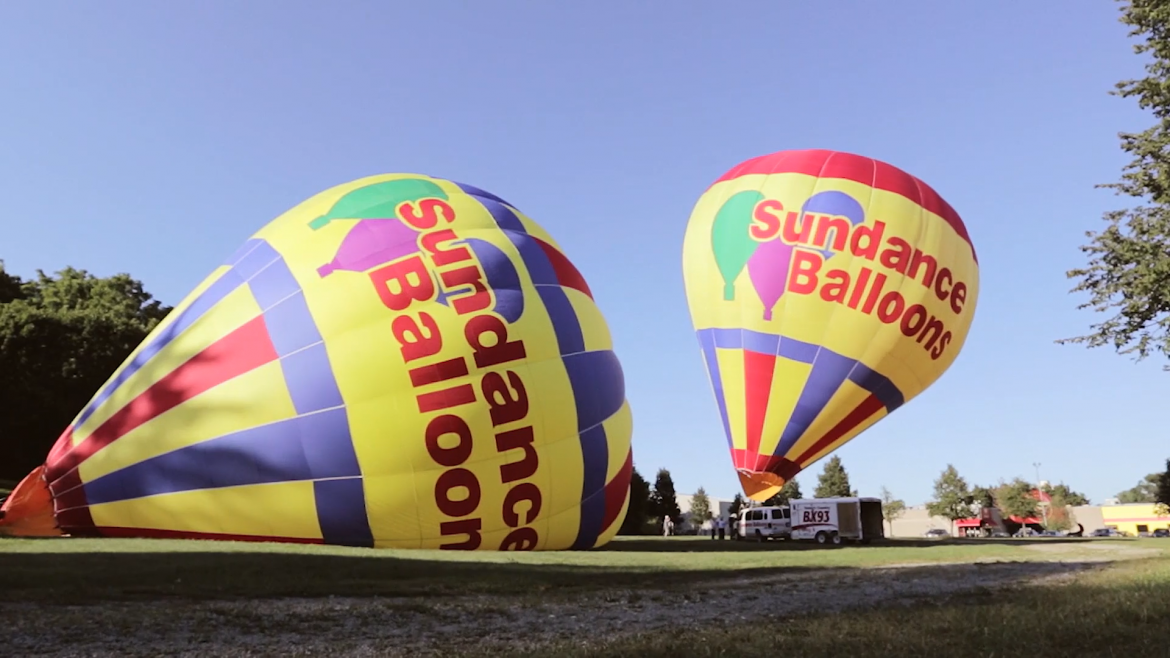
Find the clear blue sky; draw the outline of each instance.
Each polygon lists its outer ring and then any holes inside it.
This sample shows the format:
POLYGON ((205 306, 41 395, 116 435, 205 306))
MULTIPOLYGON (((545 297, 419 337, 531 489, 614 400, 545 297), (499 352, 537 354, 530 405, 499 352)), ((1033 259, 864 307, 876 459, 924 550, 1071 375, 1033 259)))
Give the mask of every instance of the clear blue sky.
MULTIPOLYGON (((1087 330, 1093 314, 1077 311, 1063 272, 1084 262, 1077 247, 1118 199, 1093 184, 1114 181, 1126 161, 1115 134, 1150 124, 1133 102, 1107 95, 1115 81, 1142 73, 1113 2, 1041 3, 866 3, 670 3, 626 0, 451 2, 107 2, 7 3, 0 11, 0 257, 20 276, 71 265, 102 275, 129 271, 162 300, 175 304, 258 227, 318 191, 363 175, 417 171, 473 184, 509 199, 549 230, 583 271, 611 325, 635 413, 635 464, 650 479, 660 465, 671 469, 679 489, 729 497, 739 490, 684 298, 680 261, 684 228, 693 203, 708 184, 740 160, 777 150, 816 147, 857 152, 897 165, 930 183, 962 213, 980 255, 982 288, 971 336, 957 362, 932 388, 837 452, 862 494, 876 494, 883 484, 912 505, 926 501, 938 472, 952 462, 969 481, 987 483, 1019 475, 1064 481, 1097 500, 1127 488, 1170 456, 1164 416, 1170 377, 1153 358, 1136 365, 1125 356, 1052 342, 1087 330)), ((821 463, 797 478, 810 491, 821 463)))

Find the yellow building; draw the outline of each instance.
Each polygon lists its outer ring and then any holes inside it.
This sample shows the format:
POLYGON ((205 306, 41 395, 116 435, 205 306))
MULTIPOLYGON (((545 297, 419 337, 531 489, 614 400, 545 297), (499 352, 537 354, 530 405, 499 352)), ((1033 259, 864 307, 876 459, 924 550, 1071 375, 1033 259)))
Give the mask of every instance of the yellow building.
POLYGON ((1105 526, 1133 535, 1153 531, 1159 528, 1170 528, 1170 515, 1164 514, 1159 514, 1155 504, 1136 503, 1105 506, 1101 507, 1102 520, 1105 526))

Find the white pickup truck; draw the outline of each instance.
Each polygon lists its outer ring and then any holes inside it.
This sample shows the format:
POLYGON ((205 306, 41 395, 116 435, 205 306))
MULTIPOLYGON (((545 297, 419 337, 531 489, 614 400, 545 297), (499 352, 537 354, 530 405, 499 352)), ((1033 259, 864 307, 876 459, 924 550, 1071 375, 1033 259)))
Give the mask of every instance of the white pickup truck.
POLYGON ((741 511, 737 531, 740 538, 761 541, 768 539, 790 538, 792 530, 789 507, 783 506, 767 506, 761 507, 746 508, 741 511))
POLYGON ((813 540, 820 544, 840 544, 845 540, 856 541, 865 544, 875 538, 885 538, 881 499, 865 497, 837 498, 803 499, 790 501, 791 511, 791 538, 799 540, 813 540))

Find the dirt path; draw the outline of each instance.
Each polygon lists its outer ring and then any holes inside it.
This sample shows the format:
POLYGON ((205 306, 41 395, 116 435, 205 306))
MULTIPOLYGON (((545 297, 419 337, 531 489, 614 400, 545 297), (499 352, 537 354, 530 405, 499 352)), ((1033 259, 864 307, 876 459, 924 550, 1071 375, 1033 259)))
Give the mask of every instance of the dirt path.
POLYGON ((189 601, 124 602, 82 606, 0 603, 0 613, 6 626, 6 648, 13 656, 438 656, 458 650, 484 652, 537 647, 546 642, 570 640, 588 643, 589 638, 671 627, 693 627, 705 623, 784 618, 794 615, 891 604, 907 604, 929 598, 1066 579, 1112 560, 1104 554, 1101 558, 1059 561, 920 565, 783 574, 760 578, 741 578, 683 590, 608 591, 568 600, 485 596, 454 600, 391 598, 344 598, 235 601, 189 601))

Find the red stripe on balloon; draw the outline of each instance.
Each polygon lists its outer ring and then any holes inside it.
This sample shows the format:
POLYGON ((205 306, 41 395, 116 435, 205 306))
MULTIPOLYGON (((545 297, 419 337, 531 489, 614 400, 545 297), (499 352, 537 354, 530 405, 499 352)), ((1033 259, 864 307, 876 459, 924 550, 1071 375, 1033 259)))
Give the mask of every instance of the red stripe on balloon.
POLYGON ((749 453, 744 450, 732 449, 733 459, 736 464, 743 464, 742 468, 754 472, 769 472, 778 475, 786 480, 790 479, 801 471, 801 467, 797 464, 784 457, 768 454, 749 453))
POLYGON ((72 442, 73 426, 69 425, 63 432, 53 446, 46 459, 46 463, 52 463, 61 459, 73 446, 72 442))
POLYGON ((604 491, 605 501, 605 511, 601 527, 603 532, 609 528, 616 520, 629 494, 633 466, 631 449, 627 454, 627 458, 618 472, 606 486, 604 491))
POLYGON ((870 395, 860 404, 795 460, 797 464, 802 464, 822 450, 838 440, 866 420, 886 407, 876 396, 870 395))
POLYGON ((54 516, 58 526, 63 532, 69 535, 82 537, 87 536, 100 536, 96 531, 90 508, 86 506, 63 510, 59 510, 55 507, 54 516))
POLYGON ((51 482, 60 478, 100 450, 135 429, 165 412, 219 385, 277 359, 278 354, 270 338, 263 317, 259 316, 220 339, 169 373, 123 407, 71 450, 61 455, 46 467, 47 479, 51 482))
POLYGON ((743 350, 744 360, 746 434, 746 450, 748 454, 758 454, 773 381, 776 356, 747 350, 743 350))
POLYGON ((565 255, 553 246, 534 236, 529 235, 542 249, 552 266, 560 286, 578 290, 593 300, 591 291, 580 272, 565 255))
POLYGON ((745 469, 751 471, 756 471, 769 470, 765 467, 774 459, 771 455, 761 454, 741 449, 731 449, 734 464, 737 469, 745 469))
POLYGON ((88 506, 88 502, 78 469, 72 469, 55 482, 49 485, 50 492, 53 496, 54 508, 59 511, 88 506))
POLYGON ((747 175, 796 173, 825 178, 835 178, 853 181, 881 190, 899 194, 946 221, 971 248, 972 256, 977 261, 974 247, 964 223, 957 212, 931 187, 919 179, 889 164, 863 156, 848 153, 817 149, 778 152, 750 159, 733 168, 716 181, 713 185, 747 175))

